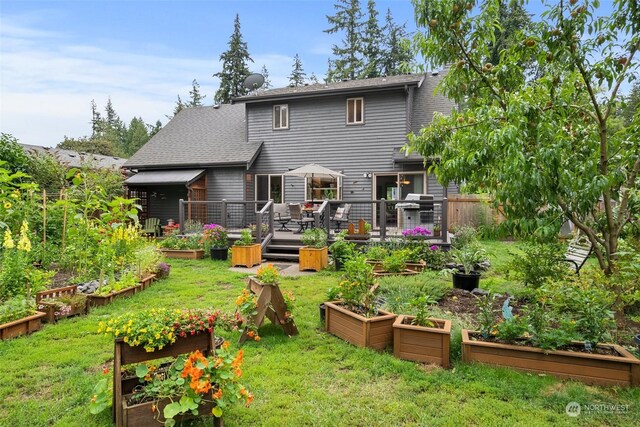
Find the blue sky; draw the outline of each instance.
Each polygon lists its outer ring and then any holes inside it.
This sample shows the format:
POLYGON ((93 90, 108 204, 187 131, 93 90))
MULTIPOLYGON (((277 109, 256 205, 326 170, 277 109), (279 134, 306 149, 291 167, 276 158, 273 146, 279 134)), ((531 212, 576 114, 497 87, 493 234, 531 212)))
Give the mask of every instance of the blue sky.
MULTIPOLYGON (((265 64, 275 87, 287 85, 295 53, 299 54, 307 75, 314 71, 319 78, 325 74, 332 44, 339 43, 342 35, 329 35, 323 32, 328 27, 326 16, 335 13, 332 0, 72 0, 0 0, 0 131, 12 134, 23 143, 55 147, 65 136, 78 137, 90 134, 90 103, 93 98, 102 112, 110 96, 117 114, 128 124, 132 117, 140 115, 147 124, 160 120, 165 124, 174 107, 177 95, 186 100, 194 77, 199 83, 207 105, 211 103, 219 82, 211 76, 220 70, 219 56, 225 50, 232 31, 235 14, 239 12, 243 35, 254 62, 250 69, 257 73, 265 64)), ((383 17, 390 8, 397 23, 406 23, 409 31, 415 31, 411 0, 376 0, 377 8, 383 17)), ((531 0, 529 11, 538 12, 541 1, 531 0)), ((602 0, 603 9, 611 8, 611 0, 602 0)), ((366 0, 360 2, 366 8, 366 0)))
MULTIPOLYGON (((254 61, 251 70, 257 72, 265 65, 275 86, 286 86, 295 54, 299 54, 306 72, 324 76, 332 44, 340 38, 323 32, 328 26, 325 16, 334 12, 332 0, 286 1, 211 0, 191 1, 148 0, 144 1, 62 1, 0 0, 0 131, 12 134, 23 143, 52 146, 62 141, 64 136, 79 137, 90 133, 90 103, 93 98, 102 110, 110 96, 116 111, 127 124, 135 114, 151 124, 159 119, 165 124, 174 107, 177 95, 186 99, 194 77, 199 83, 206 103, 211 103, 219 82, 211 75, 220 70, 219 55, 225 50, 232 31, 235 14, 239 12, 243 36, 254 61)), ((376 4, 383 15, 389 7, 397 22, 407 22, 410 29, 414 29, 412 7, 409 0, 380 1, 376 4)))

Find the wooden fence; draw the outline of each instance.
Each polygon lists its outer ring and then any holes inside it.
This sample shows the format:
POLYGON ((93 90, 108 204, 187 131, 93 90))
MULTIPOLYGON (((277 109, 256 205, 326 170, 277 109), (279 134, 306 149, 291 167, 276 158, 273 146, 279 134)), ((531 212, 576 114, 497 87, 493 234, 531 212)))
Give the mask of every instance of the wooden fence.
POLYGON ((448 226, 450 231, 460 226, 466 225, 476 227, 483 225, 491 225, 501 223, 506 220, 501 208, 496 209, 492 206, 491 201, 487 196, 468 194, 462 195, 453 195, 448 198, 449 203, 448 216, 448 226))

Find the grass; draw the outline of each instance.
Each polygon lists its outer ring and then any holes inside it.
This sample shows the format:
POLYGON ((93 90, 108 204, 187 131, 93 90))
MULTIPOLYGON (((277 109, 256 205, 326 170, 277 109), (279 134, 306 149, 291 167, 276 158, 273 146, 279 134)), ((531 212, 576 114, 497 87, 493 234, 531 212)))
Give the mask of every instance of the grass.
MULTIPOLYGON (((293 291, 296 297, 295 320, 301 335, 289 338, 268 322, 259 330, 263 340, 244 344, 246 362, 243 380, 256 395, 251 408, 235 407, 224 416, 226 426, 333 426, 337 425, 382 426, 396 425, 419 426, 606 425, 625 426, 640 425, 640 389, 602 388, 499 368, 460 363, 459 352, 454 352, 453 369, 445 370, 395 359, 390 352, 381 353, 355 347, 320 330, 317 305, 324 300, 325 291, 339 280, 335 273, 324 272, 311 276, 284 279, 280 287, 293 291), (583 412, 577 419, 565 415, 565 406, 572 401, 587 404, 629 405, 625 413, 583 412)), ((89 413, 87 403, 94 385, 113 359, 113 343, 109 338, 95 333, 99 321, 127 311, 158 307, 213 307, 233 311, 235 298, 245 285, 243 275, 229 271, 225 262, 173 260, 170 278, 135 296, 92 311, 88 316, 63 320, 30 336, 0 343, 0 426, 112 426, 110 412, 94 416, 89 413)), ((499 270, 506 245, 490 242, 495 270, 499 270)), ((510 288, 511 283, 496 271, 492 284, 497 290, 510 288)), ((240 333, 223 333, 235 346, 240 333)), ((449 281, 446 277, 426 275, 426 280, 449 281)))

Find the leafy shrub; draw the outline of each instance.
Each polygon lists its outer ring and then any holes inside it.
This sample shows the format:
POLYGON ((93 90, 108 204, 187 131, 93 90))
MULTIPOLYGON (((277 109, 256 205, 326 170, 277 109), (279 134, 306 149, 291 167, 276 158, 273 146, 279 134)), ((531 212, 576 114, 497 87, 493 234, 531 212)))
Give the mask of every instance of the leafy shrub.
POLYGON ((418 275, 406 276, 383 277, 379 279, 380 293, 384 300, 385 309, 395 313, 415 314, 415 308, 412 304, 417 298, 424 297, 431 301, 439 301, 446 295, 450 288, 449 285, 439 281, 435 281, 430 278, 429 273, 423 273, 418 275))
POLYGON ((336 237, 334 242, 329 248, 329 250, 333 256, 334 262, 338 263, 343 264, 356 253, 356 244, 345 239, 346 231, 341 231, 336 237))
POLYGON ((378 245, 373 246, 368 246, 365 253, 368 260, 372 260, 379 261, 384 259, 388 256, 389 252, 385 247, 378 245))
POLYGON ((0 303, 0 324, 6 323, 29 316, 35 313, 35 303, 32 301, 20 296, 10 298, 0 303))
POLYGON ((243 229, 240 233, 240 238, 234 242, 234 246, 250 246, 254 244, 253 235, 252 237, 251 230, 247 229, 243 229))
POLYGON ((513 276, 525 286, 529 288, 536 289, 551 281, 564 279, 569 272, 565 263, 561 261, 564 257, 564 252, 561 245, 555 244, 527 243, 522 248, 524 254, 513 254, 510 262, 508 265, 509 270, 513 272, 513 276))
POLYGON ((453 249, 460 249, 469 244, 473 242, 477 241, 477 231, 472 227, 467 226, 463 226, 456 229, 455 236, 452 240, 451 245, 453 249))
POLYGON ((301 238, 303 245, 319 249, 325 247, 327 244, 327 234, 325 230, 321 228, 313 228, 305 231, 301 238))
POLYGON ((202 236, 198 235, 182 236, 172 235, 160 241, 159 245, 161 248, 177 250, 196 250, 203 248, 202 236))

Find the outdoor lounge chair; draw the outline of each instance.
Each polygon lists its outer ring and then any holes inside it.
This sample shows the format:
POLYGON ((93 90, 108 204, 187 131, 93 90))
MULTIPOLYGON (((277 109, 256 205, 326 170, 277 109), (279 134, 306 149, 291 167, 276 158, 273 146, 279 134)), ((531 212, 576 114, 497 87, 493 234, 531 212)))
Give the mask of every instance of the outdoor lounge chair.
POLYGON ((289 213, 289 209, 285 203, 275 203, 274 206, 274 218, 281 226, 277 231, 292 231, 285 226, 291 221, 291 217, 289 213))
POLYGON ((349 215, 351 204, 347 203, 342 207, 338 207, 332 219, 337 224, 335 232, 340 232, 343 223, 347 224, 349 221, 349 215))
POLYGON ((150 218, 146 219, 143 227, 142 234, 148 235, 152 235, 154 237, 159 237, 161 229, 160 224, 160 220, 157 218, 150 218))
POLYGON ((585 264, 587 259, 591 253, 593 248, 590 241, 585 242, 580 239, 575 239, 570 242, 566 252, 565 257, 562 261, 569 263, 575 270, 575 272, 578 276, 580 270, 585 264))
POLYGON ((291 219, 291 221, 297 223, 300 228, 293 233, 302 233, 306 229, 314 222, 314 218, 306 217, 303 213, 300 204, 289 204, 289 208, 291 219))

